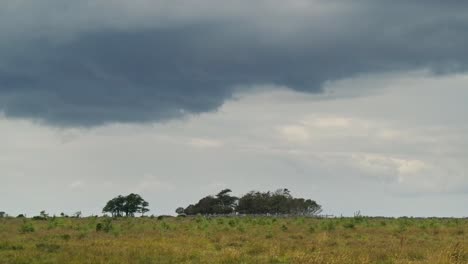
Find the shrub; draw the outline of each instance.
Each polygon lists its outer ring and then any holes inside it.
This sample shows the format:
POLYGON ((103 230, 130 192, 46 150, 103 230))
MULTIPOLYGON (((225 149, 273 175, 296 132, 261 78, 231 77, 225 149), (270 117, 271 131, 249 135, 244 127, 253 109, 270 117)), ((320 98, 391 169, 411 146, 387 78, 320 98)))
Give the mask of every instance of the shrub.
POLYGON ((96 231, 98 232, 102 231, 107 233, 111 231, 113 228, 112 223, 112 219, 108 218, 104 219, 103 223, 98 223, 96 226, 96 231))
POLYGON ((228 225, 232 227, 236 226, 236 222, 232 219, 231 218, 228 222, 228 225))
POLYGON ((35 231, 35 229, 32 223, 28 222, 25 222, 20 228, 20 233, 24 234, 27 233, 31 233, 35 231))

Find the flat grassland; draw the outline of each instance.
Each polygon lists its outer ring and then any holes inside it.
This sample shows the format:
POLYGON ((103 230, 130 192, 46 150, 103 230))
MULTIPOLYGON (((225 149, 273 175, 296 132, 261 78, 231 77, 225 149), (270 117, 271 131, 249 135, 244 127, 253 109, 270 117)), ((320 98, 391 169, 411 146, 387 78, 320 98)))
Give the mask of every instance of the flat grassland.
POLYGON ((50 218, 46 220, 18 219, 10 218, 0 219, 0 264, 19 263, 29 264, 40 263, 170 263, 332 263, 340 264, 355 263, 432 263, 468 263, 467 245, 468 219, 418 219, 408 218, 390 219, 361 217, 329 219, 249 217, 215 218, 196 217, 178 218, 124 218, 116 219, 91 217, 79 219, 73 218, 50 218))

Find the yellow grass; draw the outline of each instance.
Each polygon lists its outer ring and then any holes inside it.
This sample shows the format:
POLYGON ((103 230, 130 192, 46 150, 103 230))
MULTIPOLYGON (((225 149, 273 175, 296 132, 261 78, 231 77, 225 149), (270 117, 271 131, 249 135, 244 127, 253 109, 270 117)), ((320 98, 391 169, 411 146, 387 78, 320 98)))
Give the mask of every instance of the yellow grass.
POLYGON ((192 218, 137 218, 133 219, 125 218, 113 220, 102 218, 87 218, 83 219, 61 218, 49 219, 44 221, 27 219, 0 219, 0 264, 19 263, 29 264, 40 263, 217 263, 334 263, 338 264, 355 263, 380 263, 385 264, 396 263, 468 263, 467 244, 468 220, 456 219, 388 219, 366 218, 320 219, 298 218, 213 218, 196 217, 192 218), (101 222, 101 231, 96 231, 96 226, 101 222))

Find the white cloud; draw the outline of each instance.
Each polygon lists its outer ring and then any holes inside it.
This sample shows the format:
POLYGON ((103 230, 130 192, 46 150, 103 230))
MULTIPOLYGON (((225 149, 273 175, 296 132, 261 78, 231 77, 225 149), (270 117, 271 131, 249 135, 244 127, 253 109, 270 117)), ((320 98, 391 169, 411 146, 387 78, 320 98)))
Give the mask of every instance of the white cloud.
POLYGON ((218 148, 223 146, 224 145, 223 142, 222 142, 218 140, 202 138, 194 138, 190 139, 188 144, 191 146, 198 148, 218 148))
POLYGON ((322 128, 346 128, 350 126, 352 121, 350 118, 334 117, 320 117, 315 120, 312 124, 317 127, 322 128))
POLYGON ((308 141, 310 137, 309 133, 305 127, 297 125, 289 125, 281 127, 280 126, 279 130, 282 136, 288 141, 297 142, 301 142, 308 141))
POLYGON ((412 175, 416 175, 425 171, 429 169, 429 166, 424 162, 420 160, 412 159, 406 159, 376 154, 361 153, 357 154, 352 154, 351 159, 355 166, 362 170, 366 172, 374 175, 381 176, 393 177, 397 179, 399 183, 403 183, 406 177, 411 177, 412 175))

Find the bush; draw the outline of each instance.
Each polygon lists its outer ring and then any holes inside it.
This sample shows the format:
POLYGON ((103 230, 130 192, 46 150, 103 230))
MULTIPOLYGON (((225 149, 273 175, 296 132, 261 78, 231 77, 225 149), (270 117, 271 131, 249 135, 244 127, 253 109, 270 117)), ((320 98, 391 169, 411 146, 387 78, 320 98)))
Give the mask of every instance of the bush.
POLYGON ((97 232, 101 232, 102 231, 107 233, 111 231, 112 231, 113 228, 112 223, 112 219, 108 218, 106 219, 104 219, 103 223, 98 223, 96 226, 96 230, 97 232))
POLYGON ((236 222, 232 219, 231 218, 228 222, 228 225, 232 227, 236 226, 236 222))
POLYGON ((27 233, 31 233, 35 231, 35 229, 32 223, 28 222, 25 222, 20 228, 20 233, 24 234, 27 233))

